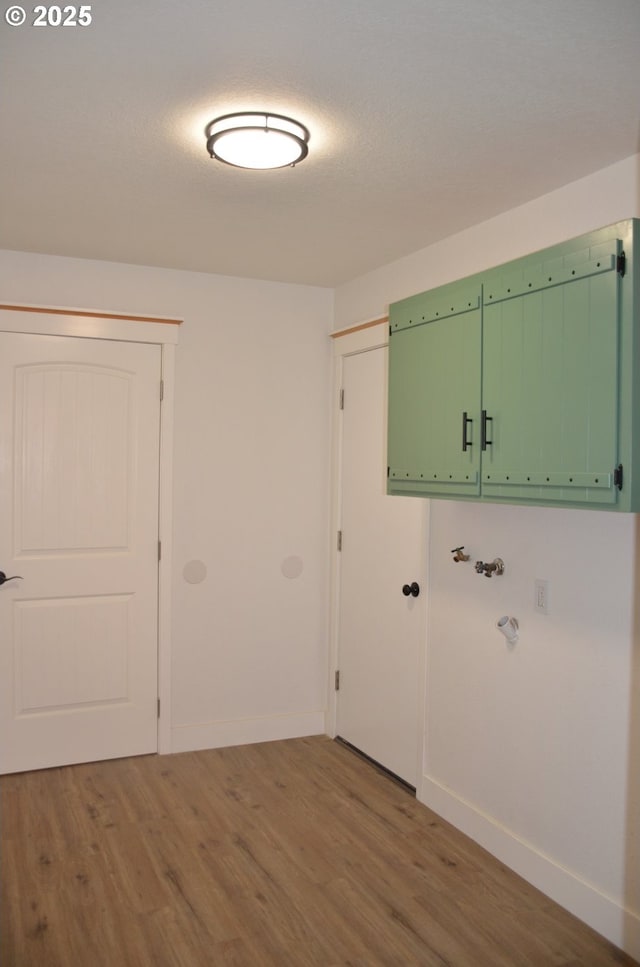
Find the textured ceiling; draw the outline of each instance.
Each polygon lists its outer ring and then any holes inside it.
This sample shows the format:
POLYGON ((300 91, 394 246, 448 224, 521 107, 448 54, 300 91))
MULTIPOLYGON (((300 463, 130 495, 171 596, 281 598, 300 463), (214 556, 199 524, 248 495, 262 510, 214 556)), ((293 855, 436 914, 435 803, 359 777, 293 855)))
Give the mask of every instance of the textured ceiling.
POLYGON ((41 27, 0 25, 2 177, 0 181, 0 247, 283 281, 334 286, 638 151, 640 72, 640 0, 234 0, 96 0, 90 27, 41 27), (212 117, 233 110, 267 109, 297 118, 311 129, 310 157, 297 167, 265 172, 240 171, 208 159, 203 129, 212 117))

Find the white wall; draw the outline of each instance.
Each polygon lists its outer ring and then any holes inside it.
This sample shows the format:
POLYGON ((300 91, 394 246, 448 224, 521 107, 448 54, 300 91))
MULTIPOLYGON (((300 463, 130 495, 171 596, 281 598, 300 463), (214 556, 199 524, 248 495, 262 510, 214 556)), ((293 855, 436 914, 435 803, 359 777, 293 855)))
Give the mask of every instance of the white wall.
POLYGON ((4 301, 183 317, 176 357, 172 675, 172 749, 178 750, 323 732, 327 673, 327 581, 330 346, 327 336, 332 320, 333 294, 330 290, 101 262, 5 252, 0 253, 0 280, 4 301), (183 579, 183 566, 193 560, 205 562, 206 581, 192 585, 183 579), (297 579, 283 576, 281 562, 292 555, 303 560, 303 571, 297 579))
POLYGON ((339 329, 383 315, 391 302, 502 263, 580 234, 638 214, 639 185, 638 156, 634 156, 505 213, 343 285, 336 291, 335 328, 339 329))
MULTIPOLYGON (((639 540, 636 516, 602 512, 533 508, 432 500, 431 505, 430 564, 424 773, 418 795, 422 800, 612 940, 640 959, 640 699, 639 540), (474 559, 504 558, 506 574, 489 580, 476 574, 472 564, 453 564, 450 549, 462 543, 474 559), (515 648, 508 647, 493 625, 506 612, 520 620, 521 636, 515 648), (543 616, 533 610, 534 578, 549 579, 551 612, 543 616)), ((343 286, 336 294, 336 329, 385 314, 390 302, 623 218, 640 216, 638 176, 640 158, 634 157, 343 286)))

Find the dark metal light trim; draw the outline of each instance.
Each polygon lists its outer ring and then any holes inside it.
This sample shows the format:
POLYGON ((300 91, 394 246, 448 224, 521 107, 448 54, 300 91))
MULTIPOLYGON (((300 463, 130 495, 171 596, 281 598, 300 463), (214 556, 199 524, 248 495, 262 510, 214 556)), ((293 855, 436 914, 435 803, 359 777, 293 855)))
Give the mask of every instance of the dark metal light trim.
POLYGON ((292 118, 286 116, 263 111, 246 111, 244 112, 235 112, 217 117, 208 124, 205 129, 207 151, 211 158, 234 167, 240 167, 249 170, 271 170, 284 167, 293 167, 307 157, 310 133, 306 126, 292 118), (297 146, 298 153, 292 160, 280 165, 264 166, 239 165, 226 159, 216 152, 216 144, 220 138, 232 132, 257 131, 261 130, 288 139, 297 146), (249 117, 264 119, 264 124, 251 124, 242 122, 249 117), (224 122, 237 121, 237 124, 225 126, 224 122), (286 126, 290 126, 297 130, 289 130, 286 126), (284 125, 277 123, 284 121, 284 125))

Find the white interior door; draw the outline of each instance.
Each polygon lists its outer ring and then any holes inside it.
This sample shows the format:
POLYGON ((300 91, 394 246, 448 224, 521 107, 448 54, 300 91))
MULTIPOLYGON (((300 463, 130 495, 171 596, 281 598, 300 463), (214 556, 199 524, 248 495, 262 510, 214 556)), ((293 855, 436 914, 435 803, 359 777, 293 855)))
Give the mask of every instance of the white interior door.
POLYGON ((66 337, 0 333, 0 568, 6 575, 23 577, 0 585, 0 772, 10 772, 156 751, 157 747, 157 617, 160 346, 66 337))
POLYGON ((337 734, 410 784, 417 785, 420 694, 425 685, 420 680, 421 656, 425 639, 425 593, 427 500, 416 498, 386 496, 386 440, 387 348, 380 348, 345 357, 343 372, 344 399, 341 492, 342 547, 340 569, 338 656, 340 683, 337 698, 337 734), (421 587, 419 597, 403 595, 402 588, 415 582, 421 587))

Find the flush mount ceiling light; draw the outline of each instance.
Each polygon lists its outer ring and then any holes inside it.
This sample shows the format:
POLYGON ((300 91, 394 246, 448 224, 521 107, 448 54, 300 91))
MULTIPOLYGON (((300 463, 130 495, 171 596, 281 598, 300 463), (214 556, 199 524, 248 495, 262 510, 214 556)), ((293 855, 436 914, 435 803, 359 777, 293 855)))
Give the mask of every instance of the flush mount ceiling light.
POLYGON ((308 153, 309 131, 305 126, 290 118, 266 112, 242 112, 218 117, 206 126, 207 149, 211 157, 233 166, 251 169, 269 169, 293 166, 304 159, 308 153))

